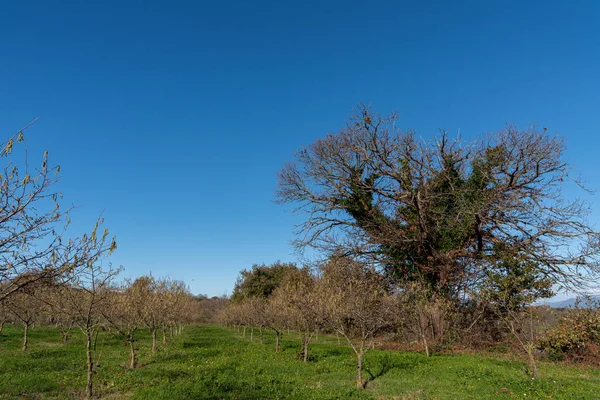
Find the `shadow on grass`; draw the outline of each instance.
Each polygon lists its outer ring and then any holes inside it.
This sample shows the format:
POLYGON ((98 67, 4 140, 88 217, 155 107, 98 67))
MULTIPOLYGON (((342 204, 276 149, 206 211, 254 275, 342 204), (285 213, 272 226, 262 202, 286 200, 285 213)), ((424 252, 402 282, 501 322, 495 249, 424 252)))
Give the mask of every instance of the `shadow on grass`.
POLYGON ((364 381, 363 388, 366 388, 369 383, 395 369, 401 369, 405 371, 411 370, 416 368, 420 365, 428 362, 428 359, 422 359, 402 360, 396 359, 389 354, 382 354, 375 360, 370 361, 371 366, 365 366, 364 371, 370 376, 364 381))

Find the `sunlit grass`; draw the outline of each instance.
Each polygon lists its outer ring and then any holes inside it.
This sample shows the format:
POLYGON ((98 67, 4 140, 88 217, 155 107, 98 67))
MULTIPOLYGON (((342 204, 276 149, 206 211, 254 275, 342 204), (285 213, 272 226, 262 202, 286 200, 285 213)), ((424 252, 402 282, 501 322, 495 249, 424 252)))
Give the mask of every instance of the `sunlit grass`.
MULTIPOLYGON (((355 361, 351 350, 337 344, 335 337, 321 336, 319 343, 312 343, 309 363, 296 360, 300 340, 293 334, 284 334, 281 353, 274 353, 274 336, 266 331, 263 345, 259 344, 256 331, 253 342, 230 330, 215 326, 196 326, 187 328, 167 346, 161 346, 157 355, 150 354, 151 340, 148 332, 141 330, 137 344, 140 367, 134 370, 127 369, 128 347, 118 335, 108 334, 99 336, 98 345, 101 352, 96 380, 96 391, 100 397, 115 399, 341 399, 498 399, 525 398, 532 399, 600 399, 600 369, 585 367, 569 367, 561 364, 541 363, 540 370, 542 377, 533 381, 524 373, 525 364, 521 360, 500 359, 485 355, 435 355, 430 358, 418 353, 373 350, 366 355, 366 367, 374 377, 365 390, 355 389, 355 361)), ((62 345, 60 332, 54 329, 36 328, 31 331, 30 350, 24 353, 19 350, 22 330, 19 326, 8 326, 0 338, 0 398, 81 398, 85 382, 84 345, 82 336, 75 334, 68 345, 62 345)))

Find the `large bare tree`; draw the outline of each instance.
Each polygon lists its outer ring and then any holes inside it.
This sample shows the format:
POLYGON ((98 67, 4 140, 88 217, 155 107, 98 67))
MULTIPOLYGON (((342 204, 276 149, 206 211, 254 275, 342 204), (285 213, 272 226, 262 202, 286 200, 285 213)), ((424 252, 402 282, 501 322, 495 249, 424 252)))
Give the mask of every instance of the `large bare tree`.
POLYGON ((534 264, 544 276, 551 277, 554 283, 569 288, 581 288, 593 283, 599 272, 600 236, 586 221, 589 211, 588 203, 563 195, 565 182, 572 182, 574 187, 583 187, 564 158, 565 140, 534 128, 520 130, 510 126, 501 131, 489 134, 469 142, 461 141, 444 132, 429 141, 397 128, 395 115, 381 117, 366 107, 359 107, 358 111, 339 133, 327 135, 297 152, 295 158, 280 171, 277 198, 280 203, 294 205, 294 211, 307 216, 298 229, 297 246, 311 246, 331 251, 343 248, 346 253, 371 258, 397 280, 416 280, 427 283, 438 293, 453 297, 486 276, 486 272, 510 257, 534 264))

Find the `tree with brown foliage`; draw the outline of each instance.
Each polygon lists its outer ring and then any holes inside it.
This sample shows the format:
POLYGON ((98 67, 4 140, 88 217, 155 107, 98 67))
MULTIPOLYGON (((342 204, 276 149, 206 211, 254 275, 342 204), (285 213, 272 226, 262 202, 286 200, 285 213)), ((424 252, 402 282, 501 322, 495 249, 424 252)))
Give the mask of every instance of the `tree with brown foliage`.
POLYGON ((325 321, 319 295, 316 291, 316 279, 307 267, 290 271, 284 276, 280 286, 275 293, 275 297, 288 306, 286 311, 290 326, 294 329, 302 333, 302 347, 299 355, 305 363, 308 359, 309 345, 314 334, 325 326, 325 321))
POLYGON ((393 326, 395 306, 393 297, 388 293, 386 279, 371 267, 363 263, 344 256, 333 255, 328 261, 321 266, 321 276, 317 284, 317 292, 321 297, 320 302, 327 325, 344 337, 356 356, 357 362, 357 371, 356 380, 357 388, 365 388, 369 381, 363 378, 363 366, 364 356, 373 345, 374 335, 387 327, 393 326))
POLYGON ((141 322, 151 331, 152 337, 152 353, 155 353, 157 349, 157 332, 161 323, 161 307, 158 290, 158 285, 155 278, 151 276, 143 276, 136 279, 131 286, 131 304, 141 322))
POLYGON ((116 248, 115 238, 109 239, 107 229, 101 234, 97 233, 103 221, 99 219, 90 235, 86 234, 79 238, 73 239, 63 244, 54 254, 54 260, 65 272, 62 276, 63 282, 59 287, 61 291, 59 295, 64 298, 60 303, 65 308, 57 310, 70 316, 86 338, 86 354, 87 374, 86 397, 90 399, 93 395, 93 378, 96 368, 97 352, 96 341, 99 331, 105 322, 102 312, 110 300, 112 281, 121 270, 121 268, 115 268, 111 265, 103 266, 101 261, 105 255, 113 252, 116 248))
MULTIPOLYGON (((21 350, 25 352, 28 348, 29 333, 31 326, 37 322, 41 322, 43 318, 48 311, 48 307, 47 302, 43 300, 46 296, 48 289, 46 282, 42 279, 36 277, 24 276, 21 278, 25 280, 29 283, 21 288, 22 289, 6 298, 4 302, 8 312, 13 316, 12 319, 22 324, 24 329, 22 346, 21 350)), ((19 284, 19 279, 15 279, 14 283, 19 284)))
POLYGON ((125 339, 129 347, 130 356, 129 363, 129 368, 134 369, 137 365, 137 356, 135 348, 135 334, 142 322, 135 310, 134 306, 134 296, 132 288, 132 282, 126 280, 120 285, 109 289, 107 301, 101 311, 104 318, 109 326, 115 328, 125 339))

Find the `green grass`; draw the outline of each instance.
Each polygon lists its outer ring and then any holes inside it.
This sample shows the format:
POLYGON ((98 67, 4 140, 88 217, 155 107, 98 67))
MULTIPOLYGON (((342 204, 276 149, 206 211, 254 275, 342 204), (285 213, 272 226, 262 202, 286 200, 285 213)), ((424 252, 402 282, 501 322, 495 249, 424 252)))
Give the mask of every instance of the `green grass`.
MULTIPOLYGON (((355 361, 350 349, 337 345, 335 338, 321 337, 321 342, 312 344, 310 361, 306 364, 296 360, 299 341, 295 334, 284 335, 281 353, 274 353, 274 336, 266 332, 264 345, 258 344, 256 331, 254 343, 229 330, 216 326, 187 327, 183 333, 153 356, 150 351, 150 335, 145 331, 140 332, 137 344, 141 366, 135 370, 127 370, 128 347, 118 335, 103 335, 99 340, 101 355, 94 388, 100 397, 117 399, 339 399, 600 399, 600 369, 548 363, 540 363, 541 378, 533 381, 526 376, 521 359, 500 358, 484 355, 436 355, 427 359, 423 354, 391 351, 371 351, 366 356, 366 366, 376 377, 364 391, 354 388, 355 361)), ((38 328, 31 330, 30 351, 19 351, 22 329, 18 326, 8 326, 0 337, 0 398, 81 398, 85 383, 84 344, 82 335, 75 335, 67 346, 60 343, 60 333, 54 329, 38 328)))

